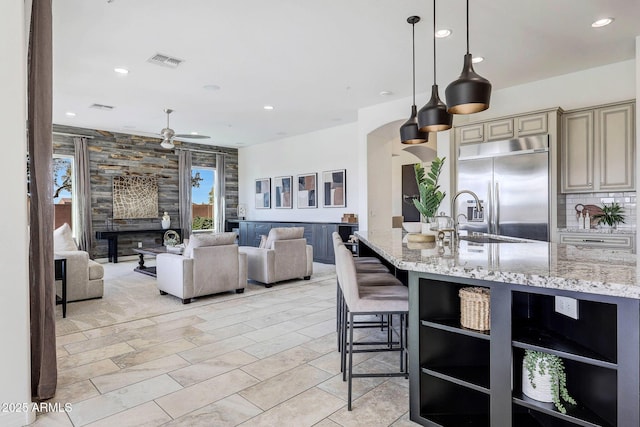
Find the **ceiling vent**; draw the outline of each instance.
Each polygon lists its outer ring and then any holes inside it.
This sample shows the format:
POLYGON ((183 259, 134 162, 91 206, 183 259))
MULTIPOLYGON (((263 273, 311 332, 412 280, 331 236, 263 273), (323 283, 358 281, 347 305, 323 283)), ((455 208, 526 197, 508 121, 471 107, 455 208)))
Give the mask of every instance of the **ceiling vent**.
POLYGON ((180 59, 163 54, 158 53, 148 59, 148 62, 158 65, 172 68, 176 68, 184 61, 180 59))
POLYGON ((90 108, 92 108, 101 110, 105 110, 109 111, 114 109, 116 107, 107 105, 95 103, 90 106, 90 108))

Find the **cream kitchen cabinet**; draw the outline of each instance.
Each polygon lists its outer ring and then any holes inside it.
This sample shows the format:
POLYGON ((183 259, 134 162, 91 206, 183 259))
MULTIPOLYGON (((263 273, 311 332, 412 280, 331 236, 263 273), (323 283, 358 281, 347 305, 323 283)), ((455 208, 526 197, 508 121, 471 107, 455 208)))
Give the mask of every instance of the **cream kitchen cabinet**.
POLYGON ((623 103, 565 113, 562 118, 561 160, 561 189, 562 193, 629 191, 635 190, 635 168, 634 103, 623 103))
POLYGON ((463 144, 510 139, 524 136, 548 133, 548 112, 541 112, 528 115, 504 118, 483 123, 479 123, 455 127, 456 139, 459 144, 463 144))
POLYGON ((635 234, 603 233, 560 231, 559 234, 559 242, 561 243, 573 245, 581 247, 596 248, 604 248, 624 251, 635 252, 635 234))

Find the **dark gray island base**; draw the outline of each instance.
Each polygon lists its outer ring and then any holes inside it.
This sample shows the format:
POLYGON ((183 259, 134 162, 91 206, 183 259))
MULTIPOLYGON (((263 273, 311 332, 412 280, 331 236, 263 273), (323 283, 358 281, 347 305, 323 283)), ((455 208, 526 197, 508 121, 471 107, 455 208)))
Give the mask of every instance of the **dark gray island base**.
POLYGON ((408 272, 409 297, 410 419, 425 426, 493 426, 497 427, 560 426, 640 426, 640 302, 635 277, 635 257, 600 250, 577 253, 573 247, 549 243, 489 244, 467 246, 465 241, 457 251, 443 253, 428 245, 415 249, 408 249, 399 234, 359 232, 362 253, 377 255, 399 270, 408 272), (559 356, 564 362, 569 393, 578 401, 576 405, 565 404, 567 414, 560 413, 552 403, 541 403, 522 394, 522 361, 527 348, 559 356), (490 331, 482 332, 464 328, 460 323, 460 288, 479 285, 490 290, 490 331), (578 300, 578 320, 555 312, 555 296, 569 297, 578 300), (581 277, 585 269, 590 270, 590 276, 581 277), (516 260, 523 253, 528 253, 526 259, 516 260))

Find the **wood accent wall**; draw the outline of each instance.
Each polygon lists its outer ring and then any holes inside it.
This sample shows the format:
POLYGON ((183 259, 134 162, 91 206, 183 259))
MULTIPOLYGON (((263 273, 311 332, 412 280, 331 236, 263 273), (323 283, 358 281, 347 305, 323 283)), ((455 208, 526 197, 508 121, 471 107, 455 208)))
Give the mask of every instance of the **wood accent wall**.
MULTIPOLYGON (((157 138, 65 126, 53 125, 53 154, 74 155, 73 136, 61 135, 55 132, 76 135, 86 135, 94 137, 88 140, 90 161, 92 220, 93 231, 107 230, 108 224, 113 223, 113 229, 146 229, 161 228, 160 223, 163 212, 167 211, 171 218, 171 229, 179 230, 178 173, 178 157, 173 150, 167 150, 160 147, 161 140, 157 138), (158 213, 157 218, 117 220, 112 220, 112 177, 121 175, 156 176, 158 181, 158 213)), ((225 176, 226 180, 226 219, 237 218, 238 190, 238 149, 175 141, 176 147, 181 147, 224 152, 226 156, 225 176)), ((138 241, 142 241, 144 245, 160 245, 162 240, 153 236, 135 235, 130 237, 123 236, 119 239, 118 256, 132 255, 138 241)), ((193 166, 215 167, 215 154, 197 153, 193 152, 193 166)), ((107 258, 107 240, 95 240, 90 254, 90 258, 107 258)))

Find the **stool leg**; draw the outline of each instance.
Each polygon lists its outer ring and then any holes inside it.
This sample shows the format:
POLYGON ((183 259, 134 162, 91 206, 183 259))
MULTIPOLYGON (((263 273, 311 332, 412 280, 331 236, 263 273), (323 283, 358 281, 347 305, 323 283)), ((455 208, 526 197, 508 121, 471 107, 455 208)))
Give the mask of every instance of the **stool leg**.
POLYGON ((353 360, 353 314, 349 312, 349 355, 348 372, 349 370, 348 377, 348 411, 352 411, 352 382, 353 360))
POLYGON ((404 360, 405 338, 403 331, 404 329, 404 315, 400 314, 399 340, 400 344, 400 368, 401 372, 405 372, 404 360))
POLYGON ((341 338, 340 334, 341 312, 341 296, 340 287, 338 282, 336 282, 336 325, 337 345, 338 351, 341 351, 341 338))
POLYGON ((346 381, 346 356, 347 348, 346 350, 347 336, 347 329, 348 323, 347 318, 348 308, 343 298, 342 312, 341 331, 341 338, 342 342, 341 347, 341 371, 343 374, 343 381, 346 381))

